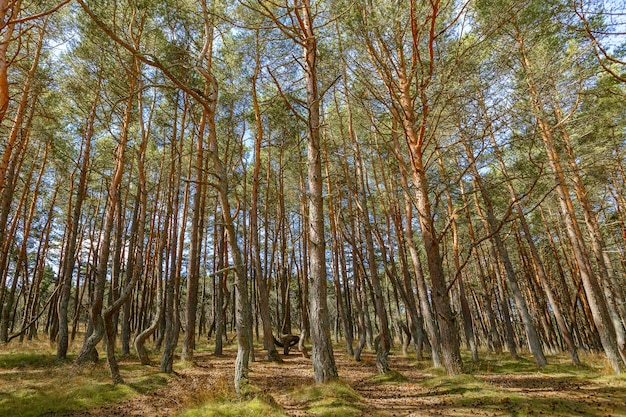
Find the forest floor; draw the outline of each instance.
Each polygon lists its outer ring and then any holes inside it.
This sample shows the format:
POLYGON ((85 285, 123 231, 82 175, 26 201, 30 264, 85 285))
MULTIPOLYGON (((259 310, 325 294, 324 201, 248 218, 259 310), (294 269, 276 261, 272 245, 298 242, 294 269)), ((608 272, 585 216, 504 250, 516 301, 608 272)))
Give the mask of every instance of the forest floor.
POLYGON ((69 362, 59 363, 51 352, 35 354, 0 349, 0 416, 77 416, 81 417, 148 416, 253 416, 260 415, 283 416, 490 416, 626 416, 626 376, 612 376, 600 355, 582 355, 586 365, 575 367, 569 364, 565 356, 551 356, 547 367, 539 371, 529 359, 513 360, 484 353, 480 363, 467 363, 469 373, 454 377, 445 376, 442 370, 431 368, 427 361, 417 362, 412 356, 392 355, 389 362, 394 372, 384 376, 377 376, 373 354, 365 353, 361 362, 355 362, 338 347, 335 354, 341 382, 325 386, 314 385, 311 362, 294 351, 279 363, 263 361, 259 349, 257 362, 251 363, 249 396, 244 400, 236 398, 232 378, 236 350, 234 346, 227 348, 222 356, 214 356, 207 347, 195 354, 193 364, 177 364, 175 375, 167 376, 158 372, 158 364, 141 367, 133 357, 121 361, 122 375, 127 383, 114 387, 108 380, 105 359, 87 369, 76 370, 69 362))

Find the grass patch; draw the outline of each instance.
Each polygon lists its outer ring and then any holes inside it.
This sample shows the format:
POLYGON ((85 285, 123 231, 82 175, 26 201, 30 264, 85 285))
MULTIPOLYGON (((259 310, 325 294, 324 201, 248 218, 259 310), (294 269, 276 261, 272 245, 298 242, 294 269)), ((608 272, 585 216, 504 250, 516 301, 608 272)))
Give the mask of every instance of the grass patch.
POLYGON ((73 374, 69 366, 65 366, 43 373, 39 372, 28 374, 11 375, 6 382, 0 384, 0 416, 35 416, 64 414, 81 411, 111 403, 119 402, 139 394, 155 390, 167 383, 167 376, 156 372, 152 372, 146 375, 125 376, 126 384, 112 385, 107 370, 102 370, 100 366, 96 366, 79 374, 73 374))
POLYGON ((599 417, 608 415, 626 417, 626 410, 623 406, 626 401, 626 375, 611 375, 602 358, 592 354, 580 355, 584 364, 577 366, 573 365, 568 355, 562 354, 548 357, 548 365, 542 368, 537 367, 531 357, 527 356, 517 360, 504 356, 482 354, 481 361, 476 363, 466 362, 468 374, 449 376, 438 374, 436 369, 428 369, 430 376, 420 382, 429 392, 423 396, 445 405, 446 415, 453 416, 479 415, 527 417, 541 415, 560 417, 573 416, 599 417))
POLYGON ((604 375, 612 375, 613 373, 605 358, 601 355, 585 353, 580 353, 582 364, 578 365, 573 365, 569 356, 563 353, 558 355, 547 356, 548 365, 542 368, 538 367, 530 355, 521 356, 517 359, 510 358, 506 353, 502 355, 490 354, 481 352, 480 359, 477 363, 470 360, 464 360, 465 368, 467 373, 510 374, 518 375, 540 373, 548 375, 561 374, 587 378, 593 378, 604 375))
POLYGON ((39 354, 27 352, 2 352, 0 355, 0 369, 17 369, 42 368, 57 367, 62 362, 56 359, 55 355, 43 354, 39 354))
POLYGON ((33 341, 26 344, 5 345, 0 351, 0 417, 18 416, 25 417, 29 416, 64 415, 81 411, 111 403, 119 402, 139 394, 152 391, 167 384, 168 377, 158 372, 158 368, 140 367, 133 363, 129 364, 122 363, 120 369, 126 383, 116 386, 112 385, 106 360, 102 360, 97 364, 77 368, 72 365, 71 360, 56 360, 54 347, 43 341, 33 341))
POLYGON ((257 416, 280 417, 286 416, 281 406, 276 402, 272 396, 261 392, 254 386, 248 384, 244 387, 246 394, 240 397, 236 394, 233 381, 230 374, 223 374, 212 380, 210 385, 200 387, 187 397, 180 399, 187 405, 184 411, 176 415, 180 417, 253 417, 257 416))
POLYGON ((201 406, 188 409, 183 412, 178 414, 179 417, 253 417, 259 416, 274 417, 282 417, 286 415, 281 407, 274 402, 265 398, 259 396, 249 400, 222 400, 218 399, 205 402, 201 406))
POLYGON ((395 384, 408 382, 410 380, 406 376, 399 372, 395 370, 391 370, 383 374, 378 374, 372 377, 371 380, 376 383, 385 384, 395 384))
POLYGON ((362 397, 348 385, 339 381, 323 384, 318 384, 302 387, 293 392, 292 397, 298 401, 311 415, 322 417, 338 416, 339 417, 358 416, 363 415, 363 411, 358 407, 362 397))
POLYGON ((515 393, 509 393, 482 380, 470 374, 462 374, 454 376, 437 376, 425 379, 421 384, 430 390, 426 397, 435 398, 446 404, 446 408, 451 416, 466 416, 471 414, 484 415, 509 415, 518 416, 526 398, 515 393))
POLYGON ((484 383, 476 378, 475 376, 468 374, 462 374, 454 376, 437 376, 426 379, 422 382, 423 386, 441 395, 462 394, 468 391, 477 391, 484 388, 484 383))

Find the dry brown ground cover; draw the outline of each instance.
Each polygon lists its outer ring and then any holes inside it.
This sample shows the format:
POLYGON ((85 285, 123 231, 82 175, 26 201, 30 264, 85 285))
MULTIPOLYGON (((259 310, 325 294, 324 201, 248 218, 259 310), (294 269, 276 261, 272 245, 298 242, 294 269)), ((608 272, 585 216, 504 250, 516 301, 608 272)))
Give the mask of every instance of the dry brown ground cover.
POLYGON ((236 399, 231 382, 235 351, 231 346, 223 356, 214 356, 208 350, 196 354, 194 364, 179 365, 175 375, 167 377, 158 373, 158 366, 140 367, 134 358, 122 360, 122 373, 127 381, 126 387, 114 387, 107 382, 105 361, 89 370, 76 372, 70 363, 58 364, 44 352, 41 362, 18 367, 0 350, 0 416, 25 415, 55 415, 87 417, 124 416, 155 416, 272 415, 307 416, 311 415, 450 416, 626 416, 626 376, 610 376, 601 356, 585 355, 586 366, 572 367, 564 356, 550 357, 548 367, 539 372, 529 360, 514 361, 501 357, 485 356, 481 363, 472 365, 469 374, 448 378, 439 370, 430 368, 427 362, 419 363, 409 357, 394 355, 389 358, 394 372, 387 376, 377 376, 373 355, 365 353, 363 362, 357 363, 337 349, 336 356, 341 382, 327 387, 314 386, 310 360, 295 353, 285 357, 281 364, 258 361, 251 364, 249 399, 244 401, 236 399), (98 384, 106 390, 125 389, 123 397, 105 397, 102 401, 117 401, 78 412, 75 404, 33 414, 11 410, 11 396, 21 395, 25 402, 40 400, 45 393, 37 392, 37 380, 40 385, 39 391, 47 389, 42 380, 59 378, 60 374, 69 386, 71 378, 83 378, 85 384, 98 384), (16 385, 22 384, 24 389, 15 395, 16 385))

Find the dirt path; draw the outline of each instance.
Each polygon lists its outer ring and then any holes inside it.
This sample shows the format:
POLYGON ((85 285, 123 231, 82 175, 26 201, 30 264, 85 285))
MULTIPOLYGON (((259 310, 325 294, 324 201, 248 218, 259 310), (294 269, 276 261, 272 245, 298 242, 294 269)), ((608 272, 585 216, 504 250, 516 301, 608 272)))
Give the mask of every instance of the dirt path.
MULTIPOLYGON (((381 416, 530 416, 534 415, 583 416, 626 416, 626 381, 622 379, 606 382, 597 382, 593 379, 583 381, 560 374, 550 375, 535 373, 510 374, 478 373, 453 379, 439 378, 420 369, 408 357, 390 356, 391 367, 407 378, 403 382, 381 383, 372 378, 377 374, 373 355, 365 354, 362 362, 357 363, 342 353, 337 351, 336 359, 341 379, 356 391, 362 398, 358 406, 364 416, 376 415, 381 416)), ((152 393, 139 396, 127 401, 78 414, 79 417, 132 416, 170 416, 222 393, 226 397, 232 394, 232 373, 235 356, 234 351, 226 351, 225 356, 217 357, 207 353, 200 353, 195 356, 196 365, 177 372, 166 386, 152 393)), ((308 416, 306 405, 297 401, 290 393, 300 387, 313 384, 313 374, 310 359, 303 358, 296 352, 286 357, 281 364, 259 361, 251 364, 250 381, 253 386, 270 395, 281 405, 289 416, 308 416)))

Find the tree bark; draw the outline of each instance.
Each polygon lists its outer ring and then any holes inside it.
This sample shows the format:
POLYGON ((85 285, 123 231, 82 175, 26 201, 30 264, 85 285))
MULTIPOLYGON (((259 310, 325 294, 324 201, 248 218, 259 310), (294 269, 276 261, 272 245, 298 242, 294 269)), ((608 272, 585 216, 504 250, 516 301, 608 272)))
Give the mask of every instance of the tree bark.
POLYGON ((537 248, 531 234, 530 229, 526 220, 524 211, 520 202, 516 191, 508 173, 508 169, 504 161, 490 123, 486 113, 486 109, 482 95, 479 94, 479 103, 487 121, 487 132, 489 137, 506 183, 512 203, 517 213, 523 235, 528 245, 533 265, 542 288, 547 297, 561 334, 564 340, 574 365, 579 365, 580 361, 577 350, 570 331, 561 312, 561 308, 551 287, 544 267, 544 263, 540 256, 537 248))
MULTIPOLYGON (((111 245, 111 238, 120 192, 120 185, 122 181, 124 170, 125 154, 134 100, 134 93, 137 82, 137 74, 139 74, 139 64, 136 58, 132 61, 132 75, 129 79, 128 91, 130 92, 125 104, 120 137, 114 153, 115 165, 109 185, 102 230, 95 277, 94 296, 91 309, 91 322, 93 326, 93 332, 85 341, 75 360, 76 365, 81 365, 94 355, 96 345, 101 341, 105 333, 105 324, 102 316, 106 281, 111 245)), ((121 382, 113 374, 119 370, 111 369, 114 383, 121 382)), ((108 328, 106 333, 111 333, 112 329, 108 328)))
POLYGON ((606 302, 601 291, 597 276, 593 272, 578 223, 568 189, 558 153, 555 146, 550 125, 545 117, 540 97, 535 86, 535 82, 532 67, 527 55, 523 36, 516 26, 516 41, 520 55, 520 62, 526 73, 526 79, 532 108, 554 177, 559 203, 576 262, 578 267, 588 303, 606 355, 615 373, 621 373, 624 367, 624 360, 620 355, 620 351, 617 343, 615 329, 610 317, 606 302))
POLYGON ((311 317, 312 355, 314 378, 317 383, 323 383, 333 380, 338 377, 331 341, 327 301, 326 248, 324 232, 323 185, 320 140, 320 99, 318 91, 316 67, 317 55, 317 42, 314 30, 310 0, 301 0, 295 10, 299 20, 304 52, 306 88, 307 92, 308 121, 307 126, 307 154, 309 209, 309 265, 310 293, 309 304, 311 317))
POLYGON ((267 351, 267 360, 274 362, 280 362, 281 360, 274 344, 269 307, 269 289, 263 273, 261 259, 261 249, 259 241, 258 210, 259 190, 259 176, 261 168, 261 146, 263 139, 263 127, 257 94, 257 81, 260 70, 260 59, 258 31, 255 38, 257 50, 256 57, 256 64, 252 80, 252 100, 255 117, 256 127, 256 132, 254 146, 254 163, 252 181, 250 216, 250 243, 252 251, 252 261, 255 279, 258 286, 259 304, 259 309, 261 317, 263 332, 263 339, 264 347, 267 351))
POLYGON ((485 213, 484 218, 488 233, 493 243, 496 253, 499 257, 504 267, 508 285, 511 291, 518 311, 522 320, 528 341, 529 346, 538 367, 545 367, 547 363, 536 328, 530 315, 526 301, 519 287, 518 280, 508 253, 502 240, 500 233, 500 226, 496 220, 493 202, 484 185, 477 166, 473 148, 466 138, 462 135, 463 142, 470 165, 470 169, 474 178, 474 182, 483 200, 485 213))
POLYGON ((57 341, 57 359, 66 359, 69 342, 68 326, 69 322, 68 317, 68 306, 71 293, 73 270, 74 270, 79 228, 79 223, 81 219, 83 203, 86 197, 87 187, 87 181, 90 163, 91 143, 94 131, 94 125, 100 94, 100 81, 99 79, 95 97, 85 124, 82 146, 80 173, 75 200, 71 216, 68 215, 67 227, 66 232, 68 236, 63 257, 63 264, 60 270, 60 281, 62 286, 59 297, 58 315, 59 329, 57 341))

